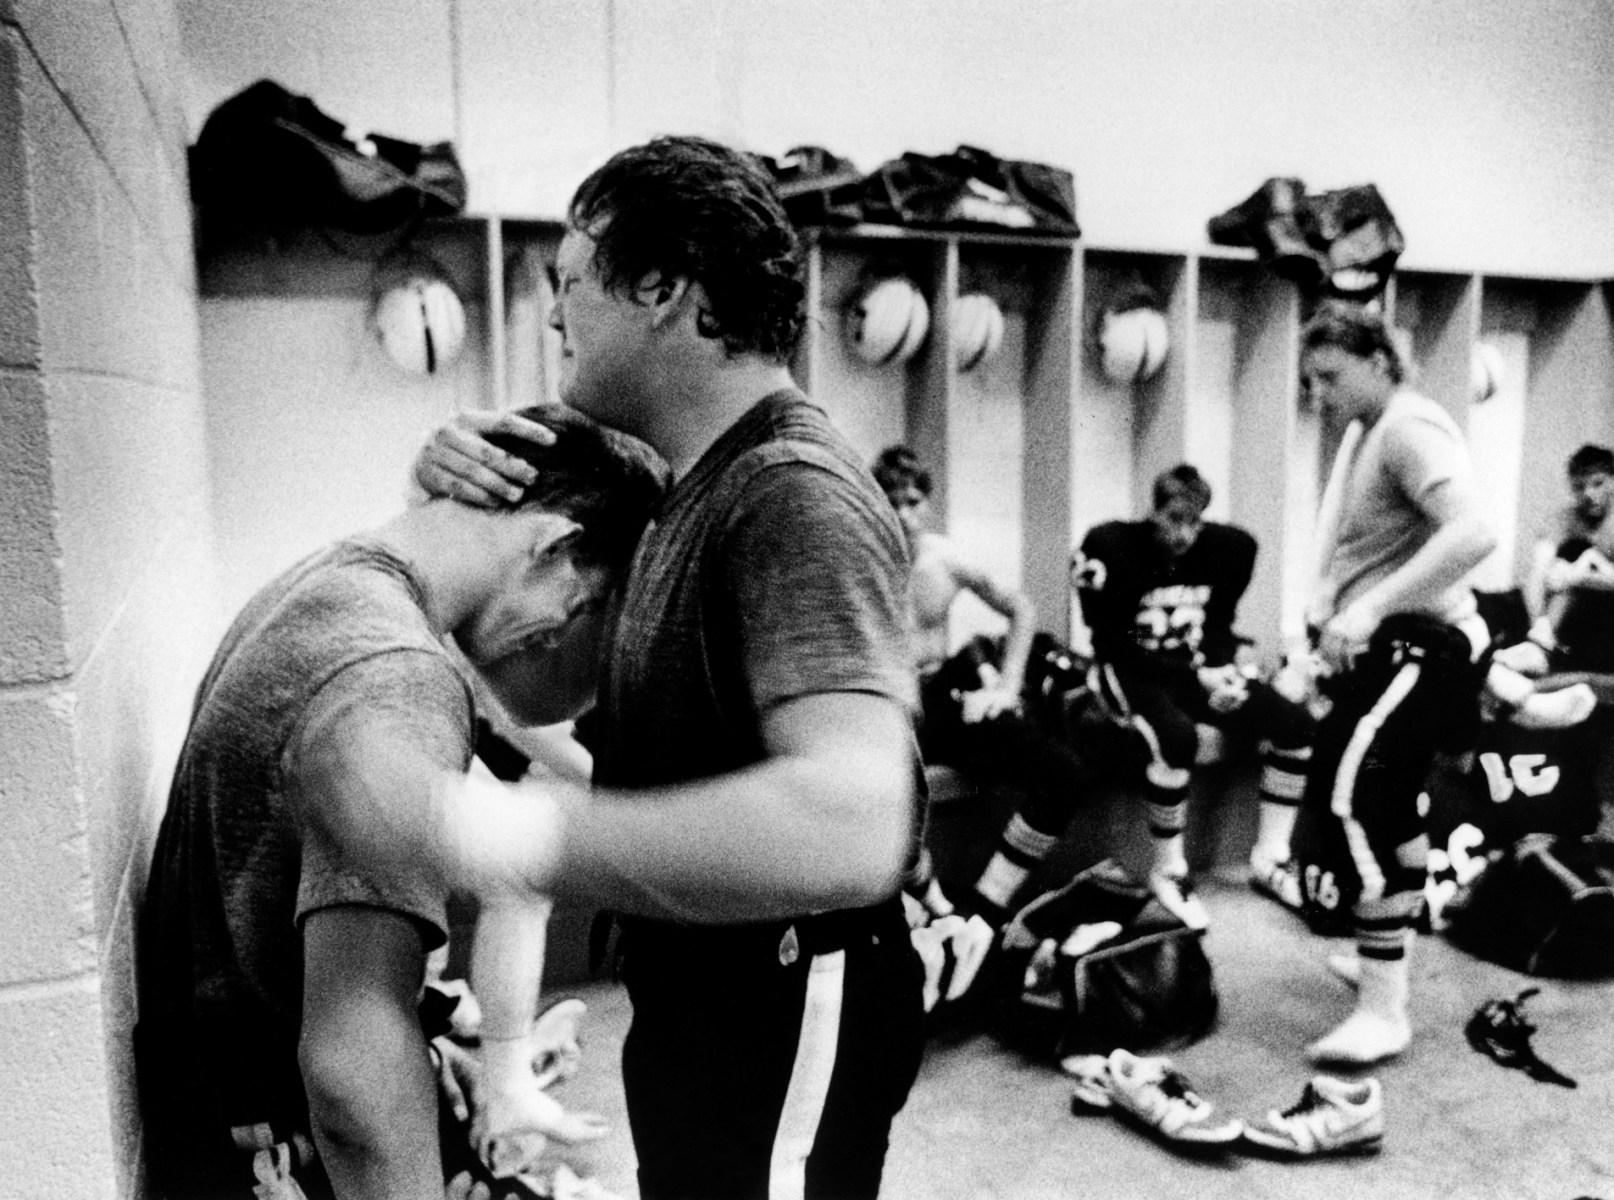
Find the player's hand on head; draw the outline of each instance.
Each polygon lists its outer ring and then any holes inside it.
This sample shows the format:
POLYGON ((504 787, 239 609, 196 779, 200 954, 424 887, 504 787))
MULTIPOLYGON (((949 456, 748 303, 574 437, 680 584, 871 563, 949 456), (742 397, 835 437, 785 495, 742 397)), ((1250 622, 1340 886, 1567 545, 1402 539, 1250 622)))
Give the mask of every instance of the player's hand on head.
POLYGON ((481 507, 494 507, 519 501, 526 487, 536 479, 534 469, 522 459, 495 446, 486 439, 491 435, 508 435, 542 446, 554 444, 554 433, 545 426, 511 412, 462 411, 448 422, 438 428, 416 457, 413 474, 416 481, 430 496, 446 496, 481 507))

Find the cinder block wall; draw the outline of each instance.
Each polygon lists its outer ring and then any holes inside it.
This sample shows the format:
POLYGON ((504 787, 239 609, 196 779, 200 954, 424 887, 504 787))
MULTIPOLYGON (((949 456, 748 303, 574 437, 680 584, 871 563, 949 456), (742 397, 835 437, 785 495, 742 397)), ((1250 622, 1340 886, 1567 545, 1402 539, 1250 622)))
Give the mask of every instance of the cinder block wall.
POLYGON ((132 1093, 132 914, 190 698, 213 635, 212 558, 189 210, 186 194, 180 41, 171 0, 0 0, 0 1079, 0 1197, 38 1199, 141 1194, 139 1138, 132 1093))

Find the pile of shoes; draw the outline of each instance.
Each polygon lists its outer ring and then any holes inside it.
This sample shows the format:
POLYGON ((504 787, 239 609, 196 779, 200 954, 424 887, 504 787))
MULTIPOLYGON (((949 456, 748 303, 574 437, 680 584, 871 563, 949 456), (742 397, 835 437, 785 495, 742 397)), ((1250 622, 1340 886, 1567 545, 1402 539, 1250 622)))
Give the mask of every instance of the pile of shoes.
POLYGON ((1107 1055, 1077 1055, 1062 1060, 1061 1067, 1073 1079, 1072 1112, 1077 1115, 1111 1113, 1151 1134, 1172 1148, 1188 1153, 1219 1153, 1235 1149, 1257 1155, 1291 1159, 1377 1152, 1384 1136, 1382 1089, 1376 1078, 1351 1081, 1320 1075, 1308 1082, 1299 1101, 1285 1109, 1272 1109, 1260 1120, 1248 1122, 1224 1114, 1201 1095, 1167 1057, 1140 1057, 1120 1048, 1107 1055))
POLYGON ((1376 187, 1370 183, 1309 195, 1300 179, 1289 177, 1271 177, 1243 202, 1210 219, 1206 229, 1214 244, 1253 248, 1262 262, 1310 294, 1325 293, 1363 303, 1381 294, 1406 243, 1392 213, 1376 187))

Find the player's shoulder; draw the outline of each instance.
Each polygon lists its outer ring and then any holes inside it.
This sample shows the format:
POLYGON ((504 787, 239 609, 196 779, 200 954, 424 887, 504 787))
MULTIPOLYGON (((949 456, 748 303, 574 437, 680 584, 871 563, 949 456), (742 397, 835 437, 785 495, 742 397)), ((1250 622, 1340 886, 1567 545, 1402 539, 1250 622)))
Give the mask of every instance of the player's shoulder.
POLYGON ((1418 392, 1402 389, 1394 394, 1381 420, 1384 441, 1389 445, 1406 444, 1417 444, 1436 436, 1462 444, 1464 436, 1454 417, 1438 402, 1418 392))
POLYGON ((1221 554, 1235 554, 1242 557, 1254 555, 1257 547, 1257 540, 1248 530, 1236 525, 1219 522, 1207 522, 1202 528, 1199 540, 1206 550, 1221 554))
POLYGON ((1082 551, 1090 557, 1119 550, 1124 551, 1152 536, 1145 522, 1114 520, 1093 525, 1083 538, 1082 551))

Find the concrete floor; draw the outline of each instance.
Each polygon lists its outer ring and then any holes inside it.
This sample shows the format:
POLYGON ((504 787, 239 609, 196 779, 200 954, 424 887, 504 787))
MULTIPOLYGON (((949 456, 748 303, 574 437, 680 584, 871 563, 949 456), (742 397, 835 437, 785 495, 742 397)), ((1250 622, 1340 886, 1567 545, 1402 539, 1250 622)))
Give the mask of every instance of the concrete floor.
MULTIPOLYGON (((1111 1117, 1074 1117, 1068 1111, 1069 1088, 1057 1069, 1023 1060, 984 1033, 932 1044, 916 1088, 895 1127, 883 1196, 888 1200, 1048 1200, 1098 1196, 1112 1200, 1339 1200, 1346 1197, 1565 1200, 1586 1196, 1614 1199, 1614 985, 1533 980, 1479 961, 1436 938, 1419 939, 1413 958, 1415 1041, 1406 1055, 1376 1070, 1385 1090, 1388 1131, 1383 1151, 1372 1158, 1286 1163, 1230 1155, 1220 1162, 1181 1157, 1111 1117), (1543 991, 1527 1003, 1539 1056, 1579 1082, 1575 1091, 1536 1082, 1471 1050, 1462 1033, 1465 1019, 1486 999, 1511 996, 1534 982, 1543 991)), ((1311 1072, 1300 1049, 1349 1011, 1350 993, 1325 967, 1326 953, 1344 947, 1312 936, 1297 919, 1250 892, 1230 869, 1202 887, 1214 920, 1208 943, 1222 996, 1221 1021, 1209 1036, 1176 1058, 1201 1093, 1232 1112, 1252 1117, 1297 1099, 1311 1072)), ((570 1107, 598 1109, 612 1119, 613 1133, 602 1143, 567 1153, 572 1164, 627 1200, 635 1196, 632 1150, 615 1069, 629 1013, 625 997, 614 984, 589 983, 566 990, 590 1004, 583 1071, 560 1095, 570 1107)))

